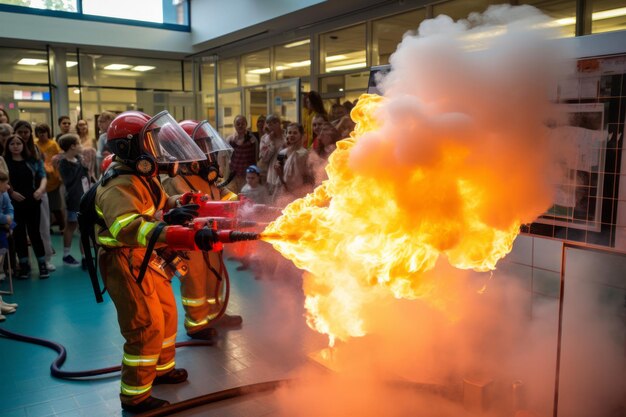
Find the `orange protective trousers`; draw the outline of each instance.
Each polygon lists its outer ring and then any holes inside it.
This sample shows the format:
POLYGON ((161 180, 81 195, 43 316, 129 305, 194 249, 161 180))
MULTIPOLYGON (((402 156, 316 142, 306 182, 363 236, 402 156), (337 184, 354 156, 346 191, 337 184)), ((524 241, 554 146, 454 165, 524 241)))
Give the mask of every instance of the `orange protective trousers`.
POLYGON ((216 276, 216 271, 219 275, 223 275, 221 259, 222 253, 193 251, 187 253, 189 260, 189 272, 185 276, 181 278, 181 290, 182 302, 185 313, 185 327, 188 334, 192 334, 211 326, 211 321, 216 318, 223 306, 219 299, 218 291, 221 286, 221 276, 216 276))
POLYGON ((105 285, 117 309, 118 321, 122 335, 125 339, 122 367, 120 399, 122 403, 130 405, 138 404, 151 395, 152 384, 155 377, 165 374, 174 368, 175 342, 177 327, 177 316, 176 303, 170 280, 148 267, 140 287, 135 280, 145 255, 145 248, 127 248, 99 250, 99 263, 105 285))

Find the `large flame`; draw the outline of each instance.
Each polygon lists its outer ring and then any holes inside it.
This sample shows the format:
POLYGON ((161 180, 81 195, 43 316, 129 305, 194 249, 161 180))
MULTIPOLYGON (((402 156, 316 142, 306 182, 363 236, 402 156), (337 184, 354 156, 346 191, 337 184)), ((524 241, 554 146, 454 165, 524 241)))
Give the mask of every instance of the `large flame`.
MULTIPOLYGON (((350 138, 340 141, 327 166, 328 179, 312 193, 286 207, 282 216, 268 226, 263 235, 278 251, 308 273, 305 289, 309 325, 320 332, 329 335, 331 341, 365 334, 360 312, 364 299, 376 298, 376 287, 389 289, 397 298, 413 299, 419 297, 428 298, 432 283, 421 279, 422 273, 433 268, 440 255, 445 255, 454 267, 484 271, 494 269, 497 261, 508 253, 519 230, 520 219, 513 219, 504 229, 490 227, 477 213, 485 200, 481 198, 481 185, 464 178, 461 172, 445 177, 431 175, 423 170, 416 170, 409 182, 425 197, 423 213, 411 213, 399 208, 397 184, 390 179, 361 176, 349 167, 350 152, 362 136, 379 128, 377 119, 373 117, 384 98, 374 95, 362 95, 352 115, 357 124, 350 138)), ((463 158, 464 150, 451 147, 442 170, 454 172, 457 158, 463 158)))
MULTIPOLYGON (((386 96, 362 95, 351 114, 356 126, 350 137, 339 142, 326 167, 328 179, 311 194, 290 204, 279 218, 268 226, 261 236, 298 267, 306 271, 304 283, 308 325, 329 337, 332 346, 336 339, 343 340, 368 333, 365 311, 390 292, 397 298, 412 299, 419 298, 443 311, 447 303, 436 289, 438 281, 431 272, 438 262, 446 261, 456 268, 488 272, 510 251, 521 224, 530 222, 550 205, 551 197, 547 168, 549 159, 543 122, 546 114, 547 69, 538 65, 549 55, 541 36, 524 32, 527 25, 510 25, 498 35, 511 38, 496 40, 479 53, 468 51, 467 37, 458 36, 459 26, 446 17, 425 22, 420 28, 420 36, 407 36, 391 59, 392 69, 382 86, 386 96)), ((497 21, 501 22, 501 9, 494 9, 497 21)))

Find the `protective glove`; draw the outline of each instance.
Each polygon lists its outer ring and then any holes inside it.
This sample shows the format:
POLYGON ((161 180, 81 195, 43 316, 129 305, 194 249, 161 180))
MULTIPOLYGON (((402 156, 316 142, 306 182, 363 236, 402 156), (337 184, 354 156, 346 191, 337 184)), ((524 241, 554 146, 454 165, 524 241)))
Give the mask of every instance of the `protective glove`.
POLYGON ((217 232, 207 227, 204 227, 196 232, 194 239, 196 245, 199 249, 204 251, 208 251, 212 250, 214 243, 218 243, 218 236, 217 232))
POLYGON ((200 195, 198 194, 200 193, 188 192, 183 193, 178 199, 181 205, 188 205, 190 202, 195 201, 196 196, 200 195))
POLYGON ((165 222, 170 225, 184 225, 192 220, 196 217, 198 217, 198 212, 199 206, 195 204, 188 204, 183 206, 174 208, 168 211, 163 217, 165 222))

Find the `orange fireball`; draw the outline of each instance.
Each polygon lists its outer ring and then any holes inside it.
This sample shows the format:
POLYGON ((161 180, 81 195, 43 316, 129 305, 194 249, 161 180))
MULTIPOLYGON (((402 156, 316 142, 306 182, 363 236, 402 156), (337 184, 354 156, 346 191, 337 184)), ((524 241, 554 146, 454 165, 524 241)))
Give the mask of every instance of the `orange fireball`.
POLYGON ((390 291, 396 298, 414 299, 420 298, 436 306, 441 306, 441 300, 432 299, 433 280, 422 277, 424 273, 432 269, 442 254, 456 268, 485 271, 494 269, 498 261, 510 251, 522 220, 516 213, 506 219, 493 215, 487 206, 494 202, 487 194, 489 182, 496 182, 490 172, 470 168, 471 149, 458 140, 440 140, 434 152, 441 156, 435 162, 399 165, 393 169, 385 168, 384 161, 372 161, 372 148, 379 155, 392 155, 396 150, 394 141, 378 132, 385 124, 380 111, 386 100, 378 95, 362 95, 351 114, 357 125, 350 137, 339 142, 326 167, 328 179, 312 193, 286 207, 282 216, 268 226, 261 236, 299 268, 305 271, 304 289, 306 297, 307 321, 310 327, 329 336, 331 345, 337 340, 366 335, 368 330, 362 311, 390 291), (357 144, 365 140, 370 153, 367 163, 362 163, 357 144))

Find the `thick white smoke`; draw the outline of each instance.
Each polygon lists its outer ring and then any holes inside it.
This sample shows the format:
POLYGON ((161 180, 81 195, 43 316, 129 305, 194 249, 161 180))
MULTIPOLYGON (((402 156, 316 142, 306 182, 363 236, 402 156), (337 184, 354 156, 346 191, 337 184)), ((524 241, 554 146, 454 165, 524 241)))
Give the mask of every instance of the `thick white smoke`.
MULTIPOLYGON (((547 27, 549 19, 531 6, 492 6, 484 13, 456 22, 444 15, 421 23, 416 35, 406 35, 390 59, 392 69, 381 85, 386 100, 375 116, 382 128, 361 136, 350 154, 350 168, 360 176, 394 183, 394 200, 406 213, 414 213, 416 225, 425 218, 436 222, 438 218, 454 219, 458 210, 458 177, 474 185, 481 202, 476 208, 478 216, 493 227, 506 229, 513 221, 530 222, 550 205, 552 200, 551 157, 543 121, 554 116, 549 100, 561 67, 571 64, 547 27), (424 179, 415 172, 431 175, 424 179)), ((512 383, 520 378, 524 381, 529 409, 549 414, 553 396, 556 328, 553 307, 530 316, 531 292, 503 274, 490 275, 457 270, 440 257, 435 268, 425 273, 424 279, 435 284, 429 302, 397 300, 388 293, 371 291, 371 297, 363 297, 361 312, 367 336, 338 344, 332 364, 342 372, 331 375, 304 370, 302 383, 279 392, 281 415, 298 416, 406 416, 459 416, 465 413, 461 404, 464 378, 492 380, 500 395, 492 404, 507 412, 513 412, 512 383), (421 389, 399 389, 386 382, 399 379, 421 383, 421 389)))

